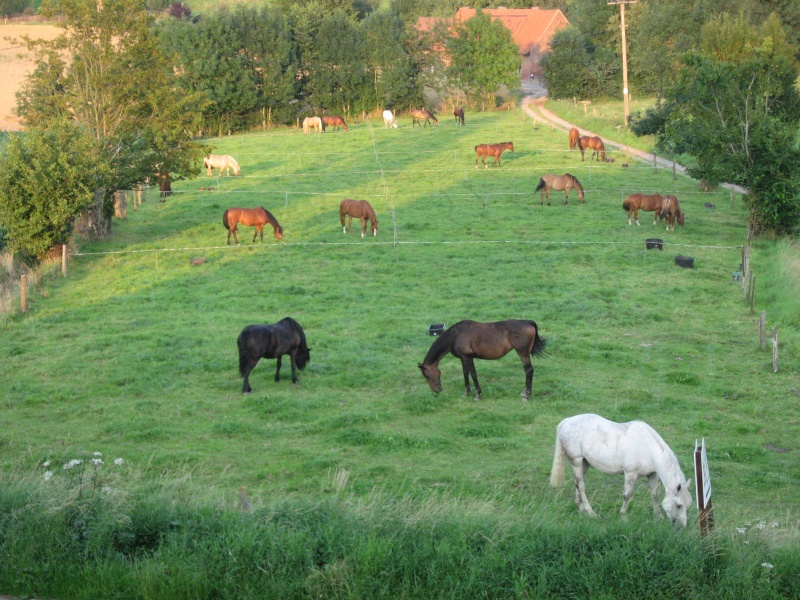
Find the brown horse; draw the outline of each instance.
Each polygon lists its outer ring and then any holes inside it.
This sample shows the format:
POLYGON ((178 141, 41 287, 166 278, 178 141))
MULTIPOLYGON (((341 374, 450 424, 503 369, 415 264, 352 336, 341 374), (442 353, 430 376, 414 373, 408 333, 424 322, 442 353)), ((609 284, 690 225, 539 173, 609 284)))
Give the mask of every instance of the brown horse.
POLYGON ((415 124, 420 124, 421 128, 422 127, 429 125, 431 120, 438 126, 438 121, 436 117, 430 112, 423 109, 418 110, 413 110, 411 114, 412 118, 412 129, 415 124), (426 121, 423 125, 422 121, 426 121))
POLYGON ((322 116, 322 128, 324 132, 327 127, 333 127, 335 131, 335 129, 339 127, 343 127, 345 131, 348 131, 348 128, 343 117, 336 115, 330 116, 322 116))
POLYGON ((461 107, 454 107, 453 113, 455 117, 457 125, 465 126, 465 122, 464 109, 461 107))
POLYGON ((441 379, 441 372, 438 366, 441 359, 449 352, 461 360, 465 384, 465 396, 470 393, 470 375, 476 387, 476 399, 480 399, 481 390, 477 377, 473 360, 476 358, 494 360, 501 358, 512 350, 516 351, 523 363, 526 379, 525 388, 521 394, 522 400, 527 401, 530 397, 534 369, 531 363, 531 356, 541 355, 545 347, 545 340, 539 336, 537 324, 533 321, 525 320, 510 320, 487 323, 465 320, 457 323, 446 330, 439 336, 430 348, 424 360, 418 366, 433 391, 437 393, 442 390, 441 379))
POLYGON ((373 237, 377 235, 378 221, 376 214, 374 210, 367 200, 344 199, 340 204, 340 219, 344 234, 348 232, 345 226, 346 216, 349 216, 349 224, 350 232, 352 232, 352 223, 353 217, 361 219, 361 237, 364 238, 366 234, 366 221, 370 221, 372 233, 373 237))
POLYGON ((507 149, 514 153, 513 142, 503 142, 505 143, 491 144, 482 144, 475 146, 476 156, 475 167, 478 168, 478 160, 481 159, 485 168, 488 168, 485 162, 485 157, 494 157, 495 163, 499 166, 501 166, 500 155, 507 149))
POLYGON ((288 353, 290 359, 293 383, 297 383, 297 369, 303 370, 310 359, 310 353, 302 327, 292 317, 287 317, 274 324, 264 325, 250 325, 244 328, 238 337, 237 342, 239 353, 239 364, 240 374, 243 378, 242 394, 252 392, 249 382, 249 375, 258 362, 260 358, 277 358, 277 368, 274 378, 276 382, 280 381, 281 356, 288 353))
POLYGON ((624 201, 622 207, 628 212, 629 225, 631 225, 631 215, 635 219, 637 226, 641 224, 638 219, 638 214, 639 210, 648 211, 654 211, 654 226, 662 210, 662 204, 665 198, 658 194, 647 195, 637 194, 630 194, 624 201))
POLYGON ((578 145, 578 141, 580 137, 580 133, 578 129, 573 127, 569 131, 569 150, 575 149, 578 145))
POLYGON ((674 230, 676 219, 680 226, 684 226, 685 213, 681 209, 678 199, 672 195, 668 195, 663 198, 662 207, 660 213, 660 219, 666 219, 667 223, 666 230, 674 230))
POLYGON ((584 160, 584 153, 587 148, 593 150, 590 160, 594 159, 597 155, 597 160, 605 162, 605 149, 602 140, 596 136, 581 136, 578 140, 578 149, 581 151, 582 161, 584 160))
POLYGON ((255 226, 255 231, 253 240, 254 244, 260 232, 262 243, 263 241, 263 231, 264 225, 268 223, 273 225, 275 238, 282 239, 283 235, 283 230, 275 217, 267 210, 263 207, 257 208, 230 208, 225 211, 223 215, 223 224, 228 231, 227 245, 230 245, 230 238, 232 233, 238 246, 237 225, 240 223, 245 226, 255 226))
POLYGON ((561 191, 565 191, 565 200, 564 204, 567 204, 570 191, 574 188, 578 190, 578 198, 580 202, 584 202, 584 190, 576 177, 568 173, 563 175, 548 174, 541 177, 535 191, 540 191, 541 199, 540 205, 543 205, 546 195, 547 204, 550 205, 549 195, 551 190, 561 191))

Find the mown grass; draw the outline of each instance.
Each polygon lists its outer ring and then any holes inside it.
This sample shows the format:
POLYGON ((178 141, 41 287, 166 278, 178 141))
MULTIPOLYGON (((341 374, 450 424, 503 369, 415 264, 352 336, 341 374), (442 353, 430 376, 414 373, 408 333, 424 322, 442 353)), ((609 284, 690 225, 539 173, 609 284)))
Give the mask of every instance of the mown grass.
MULTIPOLYGON (((759 350, 757 324, 732 277, 745 236, 745 207, 726 192, 700 194, 694 182, 645 165, 591 164, 566 151, 566 134, 523 123, 520 113, 468 115, 466 128, 458 128, 443 118, 438 129, 412 129, 406 117, 397 131, 371 123, 352 123, 350 131, 316 136, 285 130, 213 140, 217 152, 233 154, 242 166, 242 176, 177 182, 175 195, 162 203, 153 197, 117 225, 113 239, 83 244, 66 278, 53 281, 44 297, 34 297, 28 315, 8 314, 0 325, 4 427, 0 435, 0 467, 5 486, 42 474, 44 460, 57 466, 86 451, 122 457, 139 473, 132 492, 167 487, 169 499, 233 508, 239 486, 245 485, 255 506, 324 502, 336 495, 358 505, 379 494, 376 515, 395 498, 454 510, 452 518, 484 531, 473 505, 492 497, 494 510, 522 523, 547 517, 544 537, 569 537, 599 527, 606 545, 629 533, 618 517, 622 478, 591 473, 587 485, 600 524, 589 524, 574 509, 568 484, 558 491, 547 487, 555 426, 564 416, 593 411, 615 420, 643 419, 655 427, 673 448, 689 478, 695 439, 707 438, 718 527, 728 536, 747 523, 778 523, 780 546, 795 544, 797 519, 797 334, 791 324, 781 328, 781 370, 772 374, 770 354, 759 350), (433 396, 416 367, 431 344, 427 324, 465 319, 531 318, 538 322, 550 348, 546 357, 536 360, 532 401, 520 403, 523 372, 516 356, 476 364, 485 395, 479 402, 464 397, 460 364, 451 357, 442 361, 444 392, 433 396), (254 394, 240 395, 235 338, 248 323, 274 322, 289 314, 305 328, 313 359, 297 384, 272 382, 275 361, 263 361, 250 376, 254 394), (668 233, 642 217, 643 227, 629 226, 620 202, 630 191, 676 192, 687 214, 687 226, 668 233), (265 205, 283 224, 285 240, 251 244, 252 229, 241 229, 241 247, 226 247, 221 217, 225 207, 265 205), (369 198, 380 218, 378 238, 342 235, 337 206, 343 197, 369 198), (532 190, 544 172, 572 172, 588 191, 584 205, 552 196, 553 206, 540 206, 532 190), (514 140, 516 152, 503 154, 503 168, 474 169, 474 144, 514 140), (644 251, 644 238, 663 237, 664 251, 644 251), (677 254, 695 257, 692 271, 674 266, 677 254), (208 261, 196 267, 187 259, 200 256, 208 261)), ((548 596, 550 571, 508 568, 521 579, 519 596, 548 596)), ((646 486, 640 485, 631 508, 633 523, 653 523, 646 486)), ((325 560, 321 571, 343 569, 345 581, 361 580, 349 561, 325 560)), ((156 564, 142 564, 143 571, 127 575, 165 585, 156 564)), ((456 577, 464 547, 441 541, 456 577)), ((754 249, 756 269, 774 264, 767 244, 754 249)), ((526 524, 510 533, 524 555, 526 524)), ((414 545, 401 539, 403 552, 414 554, 414 545)), ((695 533, 697 514, 691 511, 689 530, 695 533)), ((330 596, 347 597, 347 584, 330 596)), ((398 595, 423 597, 412 588, 398 595)), ((632 587, 639 576, 621 576, 632 587)), ((369 538, 380 549, 388 541, 369 538)))

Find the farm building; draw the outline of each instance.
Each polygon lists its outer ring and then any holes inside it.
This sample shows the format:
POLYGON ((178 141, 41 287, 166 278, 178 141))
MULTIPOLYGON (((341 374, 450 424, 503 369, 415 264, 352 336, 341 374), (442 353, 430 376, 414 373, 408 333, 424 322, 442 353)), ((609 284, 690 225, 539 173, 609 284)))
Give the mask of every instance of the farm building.
MULTIPOLYGON (((568 26, 569 22, 559 9, 543 9, 534 7, 529 9, 518 9, 500 8, 482 10, 493 20, 500 20, 511 33, 513 39, 519 48, 520 55, 523 57, 520 74, 522 83, 540 75, 539 61, 542 53, 548 49, 550 41, 555 32, 568 26)), ((417 30, 424 32, 431 31, 436 25, 449 19, 430 17, 420 17, 417 23, 417 30)), ((463 23, 476 15, 476 8, 461 7, 452 19, 452 24, 463 23)))

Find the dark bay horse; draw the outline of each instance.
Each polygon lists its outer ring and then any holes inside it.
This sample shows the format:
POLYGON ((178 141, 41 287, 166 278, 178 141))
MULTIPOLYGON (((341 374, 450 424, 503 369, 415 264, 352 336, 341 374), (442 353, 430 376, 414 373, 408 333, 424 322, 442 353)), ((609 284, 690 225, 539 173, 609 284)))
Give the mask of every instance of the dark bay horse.
POLYGON ((525 388, 521 395, 523 401, 527 401, 530 397, 534 369, 531 363, 531 356, 541 355, 545 347, 545 340, 539 336, 538 327, 534 321, 522 320, 510 320, 487 323, 465 320, 457 323, 446 330, 438 337, 429 350, 423 362, 418 365, 433 391, 437 393, 442 390, 441 379, 441 372, 438 367, 440 360, 449 352, 461 360, 465 384, 465 396, 470 393, 470 375, 476 387, 476 399, 480 399, 481 389, 477 377, 473 360, 476 358, 494 360, 501 358, 513 350, 517 352, 523 364, 526 377, 525 388))
POLYGON ((245 226, 255 226, 255 231, 253 241, 254 243, 260 232, 262 243, 263 241, 263 226, 268 223, 273 226, 275 237, 281 240, 283 236, 283 232, 282 228, 275 217, 267 210, 263 207, 257 208, 230 208, 225 211, 223 215, 223 224, 228 231, 228 235, 227 244, 230 245, 230 238, 232 233, 238 246, 237 225, 240 223, 245 226))
POLYGON ((239 365, 240 375, 244 378, 242 393, 252 392, 249 382, 249 375, 258 362, 260 358, 277 358, 277 366, 274 379, 277 383, 280 379, 281 359, 283 354, 288 354, 290 358, 292 374, 292 382, 297 384, 297 369, 303 370, 310 359, 310 349, 307 345, 304 332, 300 325, 293 318, 287 317, 274 324, 264 325, 250 325, 244 328, 238 337, 237 342, 239 353, 239 365))
POLYGON ((322 127, 324 132, 327 127, 332 127, 334 130, 339 127, 343 127, 345 131, 348 131, 348 128, 343 117, 337 115, 333 115, 329 116, 322 116, 322 127))
POLYGON ((569 150, 575 149, 578 145, 578 141, 580 137, 579 129, 573 127, 569 131, 569 150))
POLYGON ((349 216, 349 228, 352 233, 352 223, 353 217, 357 218, 361 220, 361 238, 365 237, 366 233, 366 223, 369 219, 373 236, 377 236, 378 220, 374 210, 367 200, 343 199, 340 204, 340 219, 343 230, 343 233, 348 233, 345 224, 346 217, 349 216))
POLYGON ((685 213, 681 209, 678 199, 673 195, 666 195, 663 199, 660 215, 660 219, 666 219, 667 223, 666 229, 674 230, 676 219, 680 226, 684 226, 685 213))
POLYGON ((412 121, 412 129, 415 124, 420 124, 421 128, 422 127, 429 125, 431 120, 438 126, 438 121, 436 117, 430 112, 426 110, 421 109, 411 111, 412 121), (426 121, 423 125, 422 121, 426 121))
POLYGON ((597 160, 605 162, 605 149, 602 140, 596 136, 581 136, 578 140, 577 146, 581 153, 582 161, 584 160, 584 153, 587 148, 593 150, 590 160, 594 159, 597 155, 597 160))
POLYGON ((500 155, 507 149, 514 153, 513 142, 503 142, 505 143, 491 144, 482 144, 475 146, 476 156, 475 167, 478 168, 478 160, 481 159, 485 168, 488 168, 485 162, 486 157, 494 157, 495 163, 499 166, 501 166, 500 155))
POLYGON ((662 210, 662 205, 664 198, 659 194, 646 195, 638 194, 630 194, 623 202, 622 208, 627 211, 630 226, 631 224, 631 215, 639 226, 638 214, 639 210, 648 211, 654 211, 654 219, 653 224, 655 225, 658 218, 662 210))
POLYGON ((461 107, 454 107, 453 113, 455 117, 457 125, 465 126, 465 120, 464 109, 461 107))
POLYGON ((550 205, 549 195, 551 190, 561 191, 565 191, 565 200, 564 204, 567 204, 570 191, 574 188, 578 190, 578 197, 580 202, 584 202, 584 190, 576 177, 568 173, 563 175, 548 174, 541 177, 535 191, 540 191, 541 199, 540 205, 543 205, 546 195, 547 204, 550 205))

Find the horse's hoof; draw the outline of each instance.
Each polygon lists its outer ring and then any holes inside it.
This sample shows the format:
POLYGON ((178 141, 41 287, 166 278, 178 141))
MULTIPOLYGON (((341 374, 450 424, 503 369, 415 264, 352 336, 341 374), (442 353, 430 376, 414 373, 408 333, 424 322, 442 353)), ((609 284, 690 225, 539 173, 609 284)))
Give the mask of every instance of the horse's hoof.
POLYGON ((530 395, 527 395, 523 393, 522 395, 521 393, 521 401, 524 402, 528 402, 530 398, 530 395))
POLYGON ((252 393, 253 390, 251 389, 249 390, 242 390, 242 394, 248 394, 252 393))

